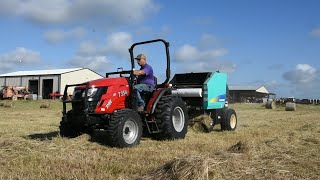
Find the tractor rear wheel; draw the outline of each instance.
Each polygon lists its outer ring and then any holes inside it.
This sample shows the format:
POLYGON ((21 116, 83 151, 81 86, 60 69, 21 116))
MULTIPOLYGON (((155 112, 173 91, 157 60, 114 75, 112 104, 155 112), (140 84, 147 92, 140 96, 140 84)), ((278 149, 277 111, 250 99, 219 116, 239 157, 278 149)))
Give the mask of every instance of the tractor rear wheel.
POLYGON ((230 109, 228 107, 225 111, 224 116, 221 122, 221 129, 223 130, 234 131, 236 129, 237 125, 237 117, 236 113, 234 109, 230 109))
POLYGON ((139 144, 142 136, 142 122, 140 117, 138 113, 130 109, 125 109, 115 112, 114 114, 110 120, 109 122, 110 122, 107 130, 110 144, 114 147, 118 147, 122 148, 131 147, 135 146, 139 144))
POLYGON ((68 121, 66 122, 62 117, 62 119, 60 123, 59 130, 60 128, 60 135, 63 137, 67 137, 72 138, 76 137, 80 135, 84 132, 83 128, 82 128, 78 126, 77 128, 73 122, 74 120, 72 119, 74 119, 72 114, 72 110, 71 110, 69 111, 68 111, 66 116, 67 116, 68 121))
POLYGON ((166 139, 170 140, 177 139, 184 139, 187 132, 188 121, 188 117, 187 108, 185 102, 179 97, 171 95, 162 96, 156 107, 155 114, 156 119, 159 119, 161 123, 160 124, 159 128, 161 132, 159 134, 155 134, 152 136, 156 139, 162 140, 166 139))

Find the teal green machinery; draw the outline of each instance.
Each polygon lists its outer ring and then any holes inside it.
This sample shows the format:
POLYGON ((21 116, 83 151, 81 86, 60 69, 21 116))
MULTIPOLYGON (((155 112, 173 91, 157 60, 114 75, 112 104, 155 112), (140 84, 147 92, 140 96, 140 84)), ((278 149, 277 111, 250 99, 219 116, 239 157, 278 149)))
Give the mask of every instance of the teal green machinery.
POLYGON ((212 128, 217 124, 221 124, 221 129, 226 130, 235 130, 237 126, 237 117, 236 112, 232 109, 228 107, 228 96, 229 92, 227 84, 227 74, 218 71, 216 72, 204 72, 192 73, 176 74, 170 82, 172 85, 172 93, 181 97, 186 103, 188 107, 189 117, 194 117, 198 116, 202 114, 207 114, 213 119, 211 124, 212 128))

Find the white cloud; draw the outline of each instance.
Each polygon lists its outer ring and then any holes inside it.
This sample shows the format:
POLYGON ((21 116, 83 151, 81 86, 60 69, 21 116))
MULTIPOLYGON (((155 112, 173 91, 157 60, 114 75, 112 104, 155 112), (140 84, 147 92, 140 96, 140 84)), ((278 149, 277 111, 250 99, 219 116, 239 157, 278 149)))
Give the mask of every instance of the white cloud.
POLYGON ((90 41, 86 41, 81 43, 80 42, 80 46, 78 52, 79 55, 83 55, 87 56, 100 54, 99 53, 99 51, 97 46, 96 43, 90 41))
POLYGON ((78 51, 77 54, 83 56, 92 56, 103 55, 108 54, 121 57, 128 58, 128 54, 129 54, 128 50, 133 43, 132 37, 130 33, 124 32, 117 32, 109 35, 104 43, 99 42, 87 41, 81 43, 78 51))
POLYGON ((91 1, 83 0, 72 1, 68 0, 42 1, 35 0, 2 0, 0 8, 0 14, 7 15, 21 16, 35 23, 46 24, 54 24, 77 23, 86 23, 84 22, 93 23, 88 20, 93 19, 97 21, 106 23, 110 25, 111 23, 115 25, 117 24, 136 23, 142 21, 149 14, 155 12, 159 9, 158 5, 151 0, 123 0, 120 2, 117 0, 89 0, 91 1))
POLYGON ((219 48, 221 49, 216 49, 202 52, 201 54, 201 58, 204 60, 210 58, 214 58, 221 57, 227 54, 228 52, 228 50, 223 48, 219 48))
POLYGON ((183 66, 182 67, 183 71, 188 72, 211 72, 218 71, 226 73, 231 73, 235 71, 236 67, 237 66, 233 63, 229 61, 218 61, 212 60, 214 61, 204 62, 196 62, 186 64, 183 66))
POLYGON ((17 49, 13 51, 5 54, 0 55, 0 61, 1 63, 18 64, 27 65, 31 65, 35 63, 39 63, 41 61, 40 54, 41 53, 33 51, 22 47, 18 47, 20 48, 15 48, 17 49))
POLYGON ((295 68, 293 70, 286 72, 283 74, 283 78, 289 82, 289 86, 293 88, 296 95, 297 96, 305 98, 309 97, 312 98, 319 97, 320 82, 319 75, 320 75, 320 71, 316 68, 308 64, 297 64, 295 68))
POLYGON ((187 44, 185 45, 184 45, 178 49, 175 55, 175 59, 178 61, 190 61, 196 59, 200 58, 199 57, 199 53, 200 54, 197 48, 192 46, 188 44, 187 44))
POLYGON ((221 57, 227 54, 228 52, 225 48, 207 50, 203 51, 199 50, 195 47, 188 44, 184 45, 176 51, 175 58, 178 61, 188 61, 195 60, 208 61, 214 59, 218 58, 216 57, 221 57))
POLYGON ((313 29, 310 33, 311 36, 318 38, 320 38, 320 27, 313 29))
POLYGON ((6 53, 0 55, 0 60, 1 66, 0 71, 2 72, 6 72, 10 71, 15 70, 16 67, 27 66, 39 64, 41 63, 41 60, 40 53, 35 51, 30 50, 23 47, 19 47, 14 50, 14 51, 6 53))
POLYGON ((298 64, 294 70, 284 73, 283 76, 285 79, 293 83, 304 84, 312 83, 317 77, 317 70, 308 64, 298 64))
POLYGON ((125 32, 117 32, 109 35, 104 43, 99 42, 87 41, 81 43, 78 51, 74 57, 70 60, 68 64, 79 67, 86 67, 96 71, 104 71, 108 69, 112 68, 113 65, 111 61, 107 58, 106 54, 108 54, 108 58, 110 56, 128 57, 128 48, 133 44, 132 38, 130 34, 125 32))
POLYGON ((316 69, 312 67, 308 64, 299 64, 296 66, 296 70, 299 71, 301 71, 306 73, 313 74, 316 72, 316 69))
POLYGON ((44 33, 44 38, 47 42, 52 43, 56 43, 64 41, 70 39, 79 39, 85 36, 86 32, 87 31, 83 28, 79 27, 77 28, 75 28, 68 31, 56 30, 51 30, 44 33))
POLYGON ((234 72, 236 68, 235 64, 229 61, 223 61, 219 59, 224 56, 228 53, 228 50, 223 48, 206 50, 201 50, 194 46, 187 44, 179 48, 178 49, 174 56, 177 63, 178 63, 178 67, 184 71, 198 72, 205 71, 214 71, 219 70, 223 72, 230 72, 228 73, 234 72))
POLYGON ((108 36, 105 48, 105 51, 109 53, 115 54, 121 57, 128 57, 128 51, 129 47, 133 44, 133 40, 132 39, 131 34, 130 34, 126 32, 116 32, 118 33, 114 33, 109 36, 108 36))
POLYGON ((69 63, 70 65, 78 67, 82 67, 89 68, 95 71, 99 71, 108 69, 112 67, 112 64, 110 60, 108 60, 106 56, 92 56, 88 57, 80 56, 75 56, 69 63))

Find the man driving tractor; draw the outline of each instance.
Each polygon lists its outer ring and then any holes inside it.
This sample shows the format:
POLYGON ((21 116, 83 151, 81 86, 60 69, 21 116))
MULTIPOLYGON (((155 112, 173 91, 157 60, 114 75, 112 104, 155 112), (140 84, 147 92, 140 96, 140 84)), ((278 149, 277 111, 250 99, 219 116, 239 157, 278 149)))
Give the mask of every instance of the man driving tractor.
POLYGON ((142 66, 141 67, 140 70, 136 70, 134 71, 134 75, 138 76, 137 80, 137 84, 134 87, 134 89, 137 89, 137 95, 138 111, 144 111, 144 110, 146 103, 141 97, 141 92, 144 91, 152 92, 154 89, 154 83, 155 85, 153 71, 152 67, 148 64, 147 63, 146 57, 144 54, 140 54, 135 58, 137 61, 138 65, 142 66))

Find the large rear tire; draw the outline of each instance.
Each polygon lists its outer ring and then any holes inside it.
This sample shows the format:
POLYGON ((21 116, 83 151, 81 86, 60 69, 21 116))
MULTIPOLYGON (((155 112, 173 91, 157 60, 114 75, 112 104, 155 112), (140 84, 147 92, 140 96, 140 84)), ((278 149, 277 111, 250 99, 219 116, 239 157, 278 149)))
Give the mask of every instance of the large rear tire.
POLYGON ((237 125, 237 117, 236 113, 234 109, 229 109, 228 107, 225 111, 225 113, 223 118, 221 122, 221 129, 223 130, 234 131, 236 129, 237 125))
POLYGON ((156 139, 163 140, 184 139, 187 132, 188 121, 188 117, 187 108, 185 102, 179 97, 171 95, 162 96, 156 107, 155 114, 156 119, 160 119, 160 124, 159 126, 160 132, 159 134, 155 134, 152 136, 156 139))
POLYGON ((109 138, 110 145, 114 147, 126 148, 135 146, 139 144, 142 136, 142 122, 140 117, 138 113, 130 109, 125 109, 115 112, 114 114, 110 120, 110 122, 107 130, 109 138))

